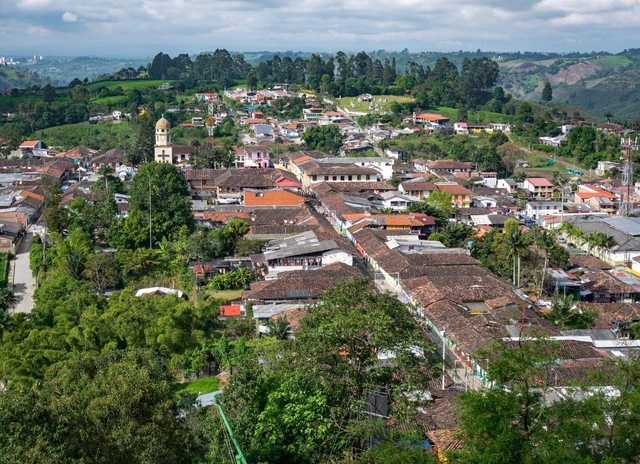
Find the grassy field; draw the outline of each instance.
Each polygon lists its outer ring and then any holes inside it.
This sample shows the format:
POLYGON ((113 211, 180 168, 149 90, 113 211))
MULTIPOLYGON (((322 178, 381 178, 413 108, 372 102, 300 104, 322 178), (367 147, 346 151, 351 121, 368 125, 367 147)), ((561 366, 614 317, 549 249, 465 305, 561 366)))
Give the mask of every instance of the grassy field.
MULTIPOLYGON (((469 110, 467 119, 469 122, 482 123, 490 123, 512 122, 513 116, 493 112, 484 110, 474 111, 476 110, 469 110)), ((446 107, 432 107, 427 111, 441 114, 449 118, 451 123, 455 122, 458 110, 456 108, 446 107)))
POLYGON ((91 101, 92 104, 99 105, 115 105, 125 103, 128 101, 128 97, 124 96, 111 96, 109 97, 105 97, 93 99, 91 101))
POLYGON ((99 148, 105 151, 110 148, 123 147, 131 144, 133 140, 134 134, 131 124, 126 123, 114 124, 110 122, 104 122, 96 124, 91 124, 87 122, 71 125, 58 126, 38 131, 34 134, 33 138, 42 140, 50 146, 55 146, 64 149, 69 149, 79 145, 84 146, 99 148))
POLYGON ((216 377, 209 377, 205 378, 199 379, 190 382, 179 384, 174 384, 174 391, 178 392, 181 391, 188 391, 200 395, 216 391, 220 389, 220 380, 216 377))
MULTIPOLYGON (((372 103, 368 102, 359 102, 357 97, 342 97, 334 100, 338 106, 349 111, 368 113, 373 111, 370 107, 372 103)), ((373 105, 375 105, 377 111, 386 111, 390 109, 391 103, 396 102, 404 103, 413 100, 413 98, 404 96, 382 95, 374 95, 373 97, 373 105)))
POLYGON ((169 81, 159 80, 117 80, 115 81, 105 81, 95 82, 90 84, 86 86, 90 91, 94 91, 99 88, 104 87, 110 89, 120 87, 124 90, 139 89, 143 89, 151 87, 157 87, 164 83, 169 81))
POLYGON ((601 58, 593 60, 593 64, 599 67, 604 70, 614 69, 619 67, 628 65, 630 63, 629 59, 623 56, 606 56, 601 58))
POLYGON ((241 297, 243 290, 217 290, 207 289, 207 296, 210 298, 222 300, 227 301, 227 302, 237 300, 241 297))

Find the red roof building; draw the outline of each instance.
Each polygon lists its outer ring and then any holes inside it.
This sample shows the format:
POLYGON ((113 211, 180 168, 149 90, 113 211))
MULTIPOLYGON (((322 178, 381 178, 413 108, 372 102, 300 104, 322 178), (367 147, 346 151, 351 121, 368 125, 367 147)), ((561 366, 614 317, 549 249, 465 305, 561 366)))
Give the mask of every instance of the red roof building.
POLYGON ((238 317, 243 315, 243 310, 241 305, 221 305, 220 308, 220 316, 227 317, 238 317))

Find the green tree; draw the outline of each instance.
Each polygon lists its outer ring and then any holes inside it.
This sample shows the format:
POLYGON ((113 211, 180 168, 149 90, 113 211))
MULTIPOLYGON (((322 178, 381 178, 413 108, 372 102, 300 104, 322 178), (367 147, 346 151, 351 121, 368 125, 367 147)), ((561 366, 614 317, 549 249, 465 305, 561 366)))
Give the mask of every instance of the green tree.
POLYGON ((448 218, 451 216, 452 206, 452 195, 444 191, 437 190, 430 193, 426 199, 426 203, 430 205, 440 212, 443 217, 448 218))
POLYGON ((151 245, 159 243, 163 237, 171 238, 179 233, 182 228, 186 228, 188 232, 193 230, 194 224, 186 181, 177 167, 167 163, 157 163, 153 162, 141 167, 132 182, 130 190, 130 213, 125 223, 125 230, 130 241, 137 246, 150 246, 149 239, 151 233, 151 245), (151 215, 151 232, 149 228, 149 219, 151 215))
POLYGON ((515 121, 517 124, 530 123, 534 123, 534 116, 533 109, 530 103, 523 101, 518 107, 515 117, 515 121))
POLYGON ((505 239, 508 250, 509 256, 511 256, 513 265, 513 285, 520 287, 520 269, 521 257, 528 249, 529 242, 527 236, 521 231, 517 222, 510 218, 505 224, 505 239))
POLYGON ((448 247, 467 247, 467 241, 474 235, 474 231, 472 227, 466 224, 461 223, 447 222, 445 226, 436 233, 432 234, 429 238, 431 240, 438 240, 448 247))
POLYGON ((100 253, 94 253, 87 257, 82 275, 87 280, 92 283, 94 289, 98 292, 102 292, 108 289, 114 289, 119 287, 121 271, 117 261, 113 253, 105 252, 100 253))
POLYGON ((544 85, 544 87, 542 91, 541 100, 542 102, 547 103, 552 100, 553 97, 552 88, 549 82, 550 81, 546 81, 544 85))
POLYGON ((324 126, 313 126, 309 128, 302 134, 302 138, 307 148, 311 150, 316 150, 328 153, 337 154, 342 143, 342 138, 339 127, 335 125, 328 125, 324 126))
POLYGON ((134 166, 137 166, 144 162, 150 162, 154 160, 155 132, 155 119, 151 111, 145 111, 145 113, 134 118, 133 123, 135 134, 135 145, 133 150, 126 151, 126 162, 134 166))
POLYGON ((290 325, 286 316, 284 316, 270 319, 266 326, 269 328, 269 335, 279 340, 285 340, 290 338, 292 333, 290 325))
POLYGON ((491 134, 489 138, 489 142, 492 146, 496 148, 499 146, 509 142, 509 139, 507 135, 502 132, 503 131, 498 130, 491 134))
POLYGON ((3 413, 0 417, 0 442, 3 458, 18 462, 91 462, 96 463, 131 462, 148 463, 163 462, 172 463, 193 462, 201 451, 178 409, 171 386, 174 380, 159 357, 147 351, 133 351, 125 353, 115 352, 97 357, 82 355, 50 368, 43 382, 35 389, 20 387, 0 393, 0 403, 3 413))
POLYGON ((548 319, 558 326, 559 330, 576 329, 587 329, 592 327, 598 312, 586 309, 578 309, 574 302, 573 295, 568 295, 556 295, 553 300, 551 310, 547 314, 548 319))

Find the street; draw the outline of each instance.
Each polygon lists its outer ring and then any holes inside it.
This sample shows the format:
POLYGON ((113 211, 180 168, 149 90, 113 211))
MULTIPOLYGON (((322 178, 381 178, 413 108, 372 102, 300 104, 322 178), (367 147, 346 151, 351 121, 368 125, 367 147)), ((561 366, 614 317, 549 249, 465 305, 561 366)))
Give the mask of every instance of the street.
POLYGON ((13 283, 13 288, 17 301, 14 307, 14 312, 31 312, 34 306, 33 294, 35 290, 36 281, 32 274, 29 264, 29 253, 31 241, 34 235, 29 231, 18 247, 16 258, 11 263, 12 268, 9 277, 9 287, 13 283))

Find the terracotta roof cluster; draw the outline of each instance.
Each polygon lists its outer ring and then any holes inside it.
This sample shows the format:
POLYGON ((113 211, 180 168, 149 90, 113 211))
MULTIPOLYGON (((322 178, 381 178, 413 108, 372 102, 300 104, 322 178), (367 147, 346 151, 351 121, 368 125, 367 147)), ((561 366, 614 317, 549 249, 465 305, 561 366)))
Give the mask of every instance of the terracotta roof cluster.
POLYGON ((519 326, 525 333, 536 332, 556 335, 560 333, 555 326, 532 311, 509 284, 503 281, 487 270, 475 265, 460 266, 455 265, 447 267, 439 266, 425 269, 421 277, 403 280, 403 288, 420 306, 422 313, 437 327, 446 329, 447 335, 464 353, 471 354, 497 337, 509 336, 508 326, 519 326))
POLYGON ((314 159, 310 159, 300 162, 295 161, 299 169, 307 175, 366 175, 370 176, 374 179, 376 179, 379 172, 372 168, 364 167, 349 163, 339 163, 335 164, 323 163, 319 163, 314 159))
POLYGON ((275 188, 277 180, 283 177, 292 179, 297 181, 294 175, 285 171, 271 168, 263 168, 259 169, 227 169, 214 179, 215 183, 218 187, 242 189, 249 188, 256 188, 260 189, 269 188, 275 188))
POLYGON ((368 227, 401 228, 409 230, 412 228, 421 228, 427 226, 435 226, 435 218, 422 213, 407 213, 405 214, 371 214, 366 216, 354 223, 348 230, 353 233, 363 228, 368 227))
POLYGON ((384 181, 363 181, 359 182, 321 182, 314 185, 313 189, 316 194, 331 191, 339 193, 347 193, 351 194, 364 193, 376 193, 386 191, 394 191, 397 189, 391 184, 384 181))
POLYGON ((243 292, 242 299, 256 301, 281 300, 302 301, 319 299, 328 290, 344 280, 351 280, 363 277, 362 273, 355 267, 340 263, 335 263, 313 270, 305 270, 282 272, 278 274, 278 279, 251 283, 251 290, 243 292))
POLYGON ((595 322, 594 329, 611 329, 615 327, 618 322, 629 323, 640 321, 640 305, 631 303, 579 303, 581 309, 593 309, 597 310, 597 316, 595 322))
POLYGON ((609 270, 613 269, 613 266, 594 256, 587 254, 570 254, 569 259, 569 263, 570 267, 575 268, 580 267, 578 268, 596 269, 605 270, 609 270))
POLYGON ((604 271, 598 270, 586 270, 582 275, 582 286, 585 290, 589 290, 593 293, 636 293, 636 289, 630 285, 623 282, 617 279, 613 276, 604 271))
POLYGON ((384 235, 380 235, 371 229, 365 227, 352 234, 354 243, 359 252, 373 260, 388 273, 399 273, 401 279, 424 275, 430 269, 440 268, 444 270, 448 266, 465 266, 478 264, 476 260, 472 258, 466 252, 435 252, 424 254, 405 254, 395 249, 391 249, 387 246, 384 235))

